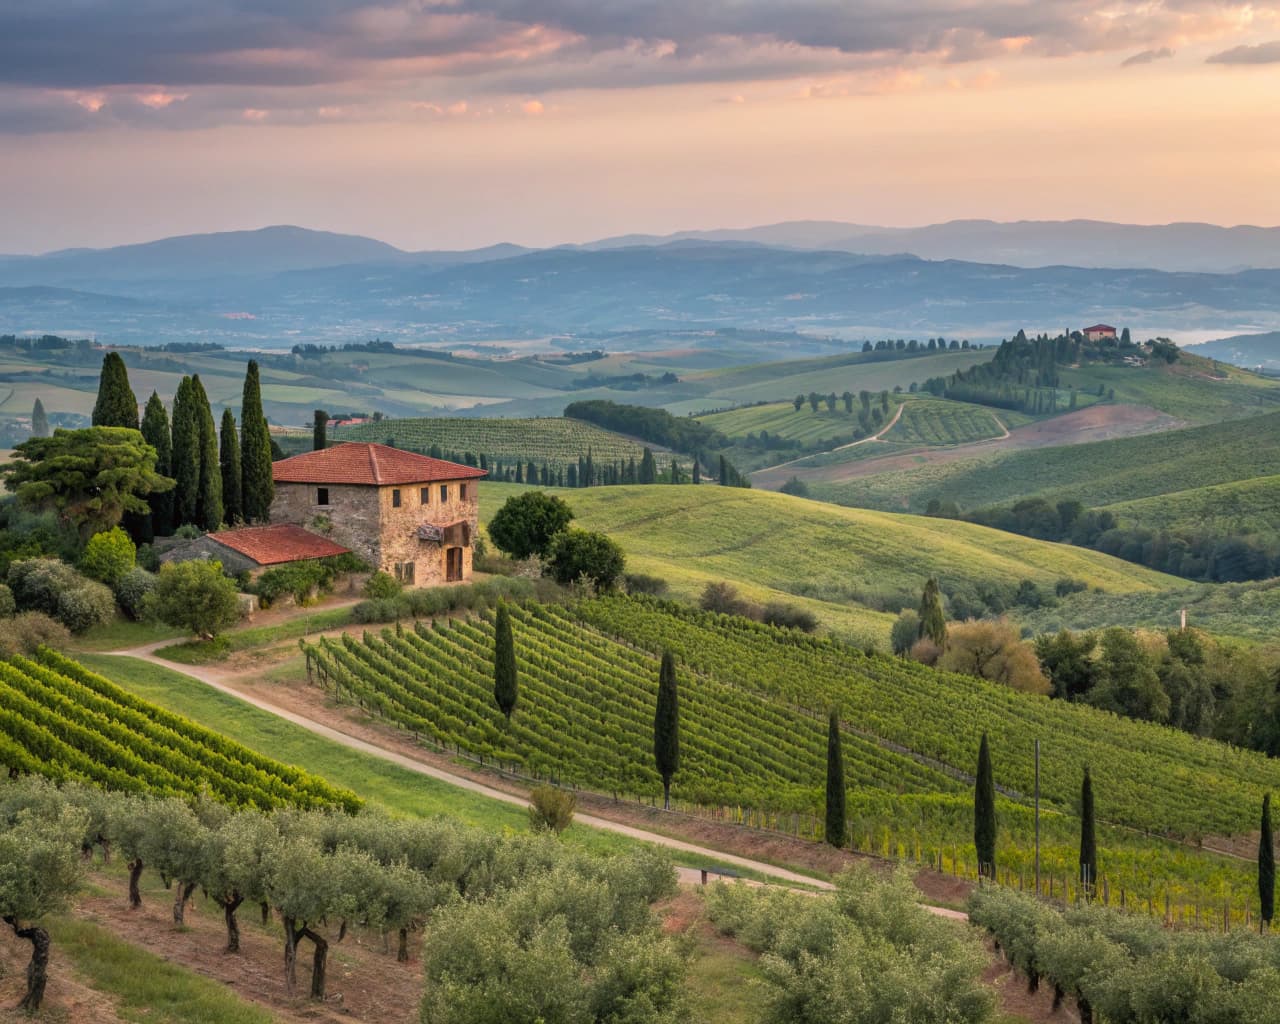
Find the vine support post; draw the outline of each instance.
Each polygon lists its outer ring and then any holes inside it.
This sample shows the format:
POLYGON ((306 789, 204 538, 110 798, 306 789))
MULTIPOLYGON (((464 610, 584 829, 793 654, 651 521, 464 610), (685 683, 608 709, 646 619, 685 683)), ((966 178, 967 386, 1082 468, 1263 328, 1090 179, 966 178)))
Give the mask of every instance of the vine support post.
POLYGON ((1035 890, 1038 897, 1040 890, 1040 741, 1038 737, 1034 741, 1034 816, 1035 824, 1034 857, 1035 890))

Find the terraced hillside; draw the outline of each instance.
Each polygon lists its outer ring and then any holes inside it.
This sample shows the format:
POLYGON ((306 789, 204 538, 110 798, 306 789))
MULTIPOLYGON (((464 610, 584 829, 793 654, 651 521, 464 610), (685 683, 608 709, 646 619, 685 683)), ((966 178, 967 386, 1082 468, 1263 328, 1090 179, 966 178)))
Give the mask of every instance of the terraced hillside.
MULTIPOLYGON (((1025 578, 1050 591, 1059 579, 1070 577, 1107 592, 1154 592, 1182 586, 1184 582, 1087 550, 1037 541, 966 523, 845 508, 771 492, 713 487, 625 486, 561 492, 574 511, 579 526, 608 533, 625 548, 629 570, 657 575, 668 581, 674 593, 693 598, 709 582, 728 580, 739 584, 747 596, 760 600, 799 598, 825 622, 849 634, 885 642, 890 617, 866 610, 887 594, 902 594, 914 602, 926 576, 937 575, 945 586, 993 582, 1016 585, 1025 578)), ((485 482, 481 489, 481 515, 491 516, 515 487, 485 482)))
POLYGON ((1280 473, 1280 412, 1246 419, 1174 431, 1054 448, 1010 452, 865 476, 840 483, 812 482, 813 496, 845 505, 922 512, 930 500, 955 501, 963 510, 1036 496, 1049 500, 1076 499, 1094 507, 1280 473))
MULTIPOLYGON (((893 841, 963 849, 972 833, 971 798, 963 774, 972 768, 979 734, 990 734, 999 785, 1026 794, 1033 785, 1032 739, 1042 739, 1042 793, 1047 806, 1045 864, 1071 868, 1076 827, 1071 818, 1084 765, 1092 767, 1101 818, 1115 826, 1180 837, 1247 833, 1265 790, 1280 785, 1280 764, 1257 754, 1073 704, 1024 695, 974 678, 941 674, 889 656, 867 657, 857 648, 647 599, 609 597, 565 607, 530 605, 513 610, 521 699, 509 726, 492 702, 493 624, 486 618, 320 642, 307 650, 314 677, 335 692, 441 745, 598 791, 637 794, 661 792, 650 745, 660 649, 672 650, 680 666, 682 757, 672 790, 681 800, 761 808, 782 814, 819 812, 825 771, 823 707, 841 710, 855 833, 890 834, 893 841)), ((1108 827, 1103 835, 1105 872, 1134 893, 1201 884, 1247 887, 1248 868, 1108 827)), ((1024 804, 1006 801, 1002 814, 1002 863, 1026 864, 1031 820, 1024 804)))
MULTIPOLYGON (((509 465, 519 461, 563 467, 590 453, 596 463, 639 460, 645 446, 632 439, 586 422, 560 417, 522 419, 422 418, 396 419, 337 428, 331 432, 332 440, 392 443, 399 448, 426 453, 435 445, 446 452, 481 454, 509 465)), ((658 463, 663 466, 668 458, 664 456, 658 463)))

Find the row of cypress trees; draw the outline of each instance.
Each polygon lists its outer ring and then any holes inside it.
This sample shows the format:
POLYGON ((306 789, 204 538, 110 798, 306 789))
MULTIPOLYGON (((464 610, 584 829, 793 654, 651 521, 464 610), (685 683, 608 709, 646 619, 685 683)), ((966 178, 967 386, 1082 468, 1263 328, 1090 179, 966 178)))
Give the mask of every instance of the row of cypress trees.
POLYGON ((171 534, 178 525, 189 524, 211 531, 226 523, 267 521, 274 492, 270 435, 262 407, 259 368, 253 359, 248 363, 242 396, 240 431, 230 408, 223 410, 220 431, 215 424, 208 396, 198 374, 183 377, 175 394, 171 416, 156 391, 149 397, 140 424, 137 400, 131 388, 123 358, 114 351, 104 356, 92 425, 126 427, 140 431, 157 452, 157 472, 177 480, 174 490, 151 496, 151 522, 134 532, 150 536, 171 534))

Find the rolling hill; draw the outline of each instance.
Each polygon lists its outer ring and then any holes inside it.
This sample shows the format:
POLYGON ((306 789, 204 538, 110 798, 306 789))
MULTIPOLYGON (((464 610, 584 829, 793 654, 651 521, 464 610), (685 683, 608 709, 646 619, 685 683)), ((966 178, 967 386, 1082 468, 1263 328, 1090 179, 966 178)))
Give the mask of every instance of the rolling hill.
POLYGON ((1239 335, 1190 346, 1197 355, 1230 363, 1243 367, 1262 368, 1273 371, 1280 370, 1280 330, 1264 333, 1239 335))
POLYGON ((1167 492, 1154 497, 1136 499, 1103 506, 1123 523, 1161 529, 1205 530, 1211 532, 1252 533, 1271 533, 1280 529, 1280 475, 1252 477, 1231 483, 1167 492))

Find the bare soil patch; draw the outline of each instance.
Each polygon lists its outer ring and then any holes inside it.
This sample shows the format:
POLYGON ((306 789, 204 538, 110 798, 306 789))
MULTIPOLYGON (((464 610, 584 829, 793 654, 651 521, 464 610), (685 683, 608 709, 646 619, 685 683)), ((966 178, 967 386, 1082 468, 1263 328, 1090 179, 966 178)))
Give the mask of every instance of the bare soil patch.
POLYGON ((992 961, 982 977, 983 983, 995 991, 1001 1011, 1007 1015, 1036 1024, 1078 1024, 1079 1016, 1071 999, 1065 999, 1057 1010, 1053 1009, 1052 986, 1042 983, 1036 992, 1029 992, 1026 977, 1009 965, 989 941, 985 943, 992 961))

